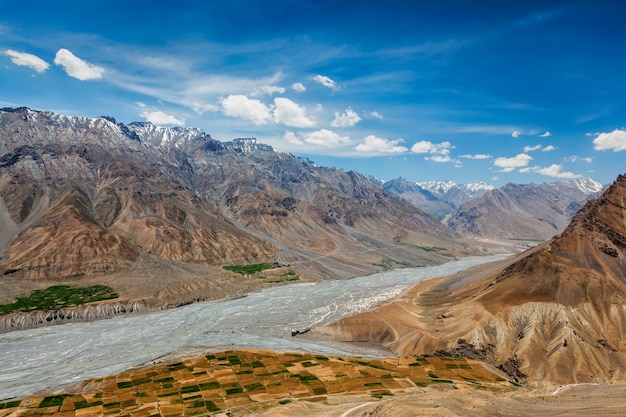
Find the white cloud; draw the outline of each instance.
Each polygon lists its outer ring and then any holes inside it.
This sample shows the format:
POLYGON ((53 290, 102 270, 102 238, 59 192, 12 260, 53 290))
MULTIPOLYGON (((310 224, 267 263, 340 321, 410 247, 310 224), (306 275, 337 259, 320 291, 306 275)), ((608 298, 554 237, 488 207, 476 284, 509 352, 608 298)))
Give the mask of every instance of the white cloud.
POLYGON ((79 58, 67 49, 62 48, 57 51, 54 61, 55 64, 63 67, 67 74, 72 77, 82 81, 89 80, 101 79, 105 71, 102 67, 90 63, 79 58))
POLYGON ((547 152, 552 151, 557 149, 556 147, 552 145, 549 145, 545 147, 542 150, 542 152, 547 152))
POLYGON ((271 85, 264 85, 266 86, 261 86, 254 90, 252 94, 250 95, 255 96, 257 96, 265 94, 266 95, 270 95, 270 96, 276 93, 283 94, 286 92, 285 88, 277 86, 271 85))
POLYGON ((291 132, 286 132, 285 139, 291 143, 297 144, 301 144, 304 142, 309 144, 318 145, 330 148, 335 148, 341 145, 350 143, 350 138, 345 136, 341 136, 332 131, 326 129, 322 129, 317 131, 311 132, 301 133, 299 138, 291 132))
POLYGON ((546 132, 538 136, 543 137, 548 137, 552 136, 551 132, 547 131, 546 132))
POLYGON ((172 125, 182 126, 186 123, 184 120, 180 119, 161 111, 154 111, 150 112, 148 111, 144 111, 139 115, 148 121, 156 125, 172 125))
POLYGON ((440 163, 449 162, 451 161, 451 159, 449 155, 433 155, 435 156, 427 157, 425 159, 440 163))
POLYGON ((494 161, 494 165, 498 167, 502 168, 502 172, 512 172, 516 168, 521 168, 526 167, 533 158, 525 153, 522 153, 510 158, 503 157, 499 157, 494 161))
POLYGON ((460 158, 471 159, 480 160, 484 159, 488 159, 492 157, 490 154, 473 154, 475 155, 468 154, 464 154, 466 155, 461 155, 460 158))
POLYGON ((252 121, 256 125, 263 125, 273 122, 283 124, 287 126, 305 128, 314 127, 317 123, 306 114, 306 109, 289 99, 282 97, 278 97, 274 99, 274 104, 269 106, 257 99, 252 99, 244 95, 234 95, 221 99, 222 110, 224 114, 233 117, 237 117, 252 121))
POLYGON ((18 52, 10 49, 5 51, 5 54, 10 57, 11 60, 15 65, 28 67, 39 73, 45 72, 49 67, 49 63, 35 55, 23 52, 18 52))
POLYGON ((361 121, 361 117, 355 111, 348 107, 343 114, 335 112, 335 118, 331 124, 334 127, 351 127, 355 125, 360 121, 361 121))
POLYGON ((251 99, 243 95, 229 95, 229 96, 221 100, 222 110, 226 115, 233 117, 237 117, 252 121, 256 125, 262 125, 267 123, 272 120, 271 109, 259 100, 255 99, 251 99))
POLYGON ((375 111, 369 113, 370 117, 381 120, 383 119, 383 117, 379 112, 375 111))
POLYGON ((626 130, 615 129, 614 131, 610 132, 603 133, 599 133, 593 141, 595 151, 596 150, 612 150, 615 152, 626 150, 626 130))
POLYGON ((523 150, 525 152, 529 152, 537 150, 541 148, 543 146, 541 145, 536 145, 534 146, 525 146, 523 150))
POLYGON ((574 155, 563 159, 568 162, 584 162, 589 163, 593 162, 593 158, 591 157, 581 157, 574 155))
POLYGON ((296 91, 297 92, 301 93, 306 91, 306 87, 302 83, 298 82, 292 84, 292 89, 296 91))
POLYGON ((523 133, 517 130, 514 130, 511 134, 511 135, 513 138, 517 138, 523 133))
POLYGON ((281 123, 287 126, 305 128, 316 126, 316 122, 306 115, 306 110, 288 98, 278 97, 274 101, 275 105, 273 111, 274 118, 276 122, 281 123))
POLYGON ((416 153, 424 153, 444 155, 449 155, 450 151, 454 148, 449 141, 445 141, 437 144, 432 142, 422 140, 424 141, 416 142, 411 148, 411 152, 416 153))
POLYGON ((337 91, 339 88, 334 80, 333 80, 329 77, 322 75, 317 74, 319 75, 313 76, 313 80, 328 88, 332 89, 333 91, 337 91))
POLYGON ((356 150, 363 152, 370 152, 393 153, 402 153, 407 152, 408 148, 404 146, 397 145, 405 141, 402 139, 389 140, 384 138, 380 138, 373 135, 369 135, 364 139, 363 143, 356 146, 356 150))
POLYGON ((284 139, 288 142, 292 144, 298 145, 302 145, 305 143, 296 137, 296 136, 293 132, 289 131, 287 131, 284 136, 284 139))
POLYGON ((562 171, 562 166, 558 164, 552 164, 551 166, 545 167, 534 166, 520 169, 520 172, 526 173, 531 172, 536 173, 547 176, 557 178, 567 179, 580 178, 580 175, 567 171, 562 171))

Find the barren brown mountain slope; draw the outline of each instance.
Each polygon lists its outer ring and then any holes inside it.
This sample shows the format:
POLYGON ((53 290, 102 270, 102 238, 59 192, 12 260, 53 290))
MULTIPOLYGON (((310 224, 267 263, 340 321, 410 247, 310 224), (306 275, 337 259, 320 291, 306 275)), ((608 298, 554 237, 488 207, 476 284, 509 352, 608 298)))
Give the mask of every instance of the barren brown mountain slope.
POLYGON ((483 358, 521 380, 554 382, 559 383, 625 381, 626 374, 626 177, 621 174, 603 196, 586 204, 576 215, 565 231, 546 244, 533 249, 506 263, 418 285, 398 301, 381 307, 377 311, 348 318, 316 331, 344 340, 360 340, 375 341, 402 355, 443 353, 483 358))
POLYGON ((177 305, 191 300, 235 296, 264 285, 256 279, 222 271, 220 266, 276 262, 280 266, 289 265, 289 273, 301 280, 354 277, 392 267, 432 265, 478 250, 437 221, 354 172, 320 167, 247 138, 221 143, 199 129, 163 128, 146 123, 121 124, 108 117, 90 118, 66 116, 19 107, 0 111, 0 302, 8 302, 30 290, 60 283, 79 284, 108 283, 120 294, 122 303, 140 300, 148 304, 177 305))

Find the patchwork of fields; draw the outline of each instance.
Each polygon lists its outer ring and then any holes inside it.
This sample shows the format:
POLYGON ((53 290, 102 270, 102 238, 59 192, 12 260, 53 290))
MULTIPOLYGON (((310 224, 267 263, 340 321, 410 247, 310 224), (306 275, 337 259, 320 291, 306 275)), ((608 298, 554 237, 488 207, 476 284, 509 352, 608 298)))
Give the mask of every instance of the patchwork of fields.
POLYGON ((0 417, 35 415, 62 417, 82 417, 108 415, 123 415, 137 417, 160 416, 216 415, 228 411, 230 416, 238 416, 260 411, 295 401, 323 402, 336 395, 355 394, 367 395, 373 401, 383 398, 408 394, 430 385, 445 385, 453 389, 461 384, 483 390, 498 392, 514 389, 515 384, 487 370, 480 362, 461 358, 446 358, 434 357, 399 359, 369 359, 350 357, 330 357, 312 354, 288 353, 284 354, 261 351, 226 351, 172 363, 139 369, 100 379, 86 381, 53 394, 30 396, 26 398, 0 403, 0 417))

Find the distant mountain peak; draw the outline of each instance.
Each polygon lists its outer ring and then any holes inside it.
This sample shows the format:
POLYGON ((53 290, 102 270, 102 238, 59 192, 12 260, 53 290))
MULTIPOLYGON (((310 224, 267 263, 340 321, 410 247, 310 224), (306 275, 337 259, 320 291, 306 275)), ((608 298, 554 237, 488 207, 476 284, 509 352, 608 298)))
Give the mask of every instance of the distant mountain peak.
POLYGON ((275 150, 269 145, 258 142, 256 138, 251 137, 249 138, 236 138, 231 141, 223 143, 225 147, 236 151, 245 154, 249 154, 256 151, 271 152, 275 152, 275 150))

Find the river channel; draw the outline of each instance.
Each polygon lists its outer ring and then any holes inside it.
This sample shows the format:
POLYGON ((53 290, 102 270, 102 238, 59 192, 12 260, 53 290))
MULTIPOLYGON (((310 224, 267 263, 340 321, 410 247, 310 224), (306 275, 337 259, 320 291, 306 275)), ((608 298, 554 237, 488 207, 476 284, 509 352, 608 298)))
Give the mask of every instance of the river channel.
POLYGON ((0 400, 46 391, 86 379, 108 376, 173 353, 203 349, 208 351, 244 348, 252 348, 279 351, 301 351, 340 355, 383 356, 391 353, 357 344, 314 341, 291 336, 291 332, 321 325, 368 310, 379 304, 395 297, 412 285, 423 280, 448 275, 482 263, 504 259, 504 254, 484 257, 471 257, 449 262, 439 266, 389 271, 348 280, 338 280, 296 284, 270 288, 236 300, 204 302, 169 310, 113 318, 91 322, 72 323, 0 334, 0 400))

